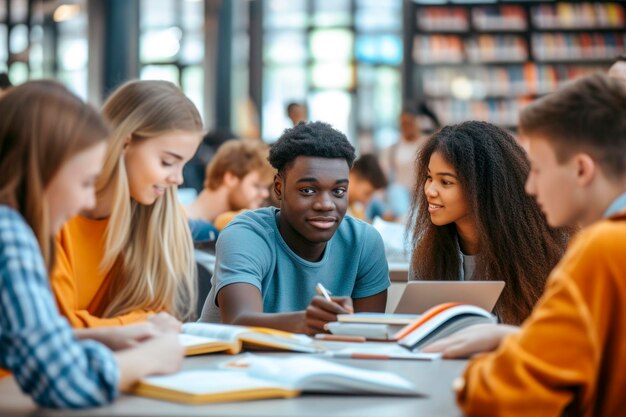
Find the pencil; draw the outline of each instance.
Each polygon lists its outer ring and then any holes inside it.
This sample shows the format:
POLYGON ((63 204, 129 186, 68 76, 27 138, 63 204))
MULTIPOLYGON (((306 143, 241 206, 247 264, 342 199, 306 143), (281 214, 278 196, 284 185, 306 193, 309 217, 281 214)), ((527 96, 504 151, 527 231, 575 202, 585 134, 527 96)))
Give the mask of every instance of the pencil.
POLYGON ((327 301, 332 302, 333 302, 328 291, 321 283, 317 283, 316 288, 316 292, 320 295, 322 295, 327 301))

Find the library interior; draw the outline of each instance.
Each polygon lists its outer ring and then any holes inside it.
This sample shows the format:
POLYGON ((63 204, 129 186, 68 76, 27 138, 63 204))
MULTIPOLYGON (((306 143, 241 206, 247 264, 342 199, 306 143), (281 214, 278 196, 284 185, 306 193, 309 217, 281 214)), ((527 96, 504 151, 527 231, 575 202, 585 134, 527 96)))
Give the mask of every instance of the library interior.
POLYGON ((626 238, 626 0, 0 0, 0 415, 61 416, 69 409, 81 416, 274 416, 278 417, 481 416, 614 416, 626 413, 626 347, 618 342, 626 335, 626 258, 619 255, 626 238))

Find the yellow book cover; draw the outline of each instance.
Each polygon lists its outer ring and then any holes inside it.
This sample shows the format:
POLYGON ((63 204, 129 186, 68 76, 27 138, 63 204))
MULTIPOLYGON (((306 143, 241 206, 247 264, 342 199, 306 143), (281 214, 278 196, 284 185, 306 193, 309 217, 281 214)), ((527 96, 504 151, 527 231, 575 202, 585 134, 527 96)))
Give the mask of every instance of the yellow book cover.
POLYGON ((415 396, 419 394, 414 384, 401 376, 388 372, 367 370, 343 365, 322 359, 308 356, 298 356, 280 358, 250 354, 222 365, 217 369, 200 369, 183 371, 173 375, 149 377, 138 383, 134 390, 136 395, 177 402, 193 404, 294 397, 304 392, 310 392, 334 394, 371 394, 401 396, 415 396))
POLYGON ((182 332, 179 336, 180 342, 186 347, 188 356, 216 352, 223 352, 231 354, 237 354, 245 347, 312 353, 323 351, 323 347, 306 335, 296 334, 268 328, 239 326, 222 324, 206 323, 185 323, 182 328, 182 332))

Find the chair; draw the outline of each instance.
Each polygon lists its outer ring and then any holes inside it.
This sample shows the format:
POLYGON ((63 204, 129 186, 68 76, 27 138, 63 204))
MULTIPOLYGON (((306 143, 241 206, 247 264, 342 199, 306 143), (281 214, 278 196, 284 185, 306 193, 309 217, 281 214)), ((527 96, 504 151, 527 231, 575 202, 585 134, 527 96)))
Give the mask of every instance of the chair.
POLYGON ((206 265, 201 262, 197 261, 196 263, 197 269, 197 293, 198 297, 197 302, 196 313, 198 318, 201 316, 202 310, 206 299, 210 293, 211 287, 212 272, 208 269, 206 265))

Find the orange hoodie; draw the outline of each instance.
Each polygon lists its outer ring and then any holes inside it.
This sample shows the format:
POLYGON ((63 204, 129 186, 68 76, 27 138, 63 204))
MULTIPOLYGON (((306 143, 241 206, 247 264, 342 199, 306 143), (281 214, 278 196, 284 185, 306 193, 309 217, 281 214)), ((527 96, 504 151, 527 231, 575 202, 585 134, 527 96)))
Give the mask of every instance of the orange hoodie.
POLYGON ((626 414, 626 294, 626 213, 601 221, 580 232, 550 276, 545 292, 519 333, 506 338, 497 351, 480 356, 470 362, 457 388, 457 402, 468 416, 586 416, 617 416, 626 414))

